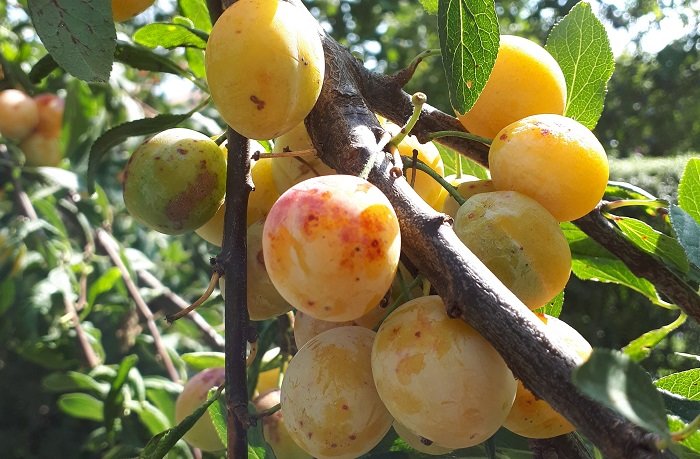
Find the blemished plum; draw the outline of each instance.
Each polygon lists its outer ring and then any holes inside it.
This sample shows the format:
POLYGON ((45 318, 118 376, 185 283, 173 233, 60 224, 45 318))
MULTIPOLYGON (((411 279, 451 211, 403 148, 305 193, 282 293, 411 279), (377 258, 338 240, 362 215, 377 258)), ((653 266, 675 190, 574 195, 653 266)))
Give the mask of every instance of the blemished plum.
POLYGON ((393 417, 413 433, 446 448, 466 448, 483 442, 498 430, 510 411, 516 393, 516 381, 503 360, 493 347, 471 327, 461 320, 448 317, 442 299, 438 296, 424 296, 412 300, 400 306, 385 319, 379 329, 372 348, 372 372, 379 396, 393 417))
MULTIPOLYGON (((176 401, 175 408, 175 418, 178 423, 191 414, 207 400, 209 390, 217 387, 225 381, 225 368, 209 368, 196 374, 188 380, 176 401)), ((203 415, 183 437, 187 443, 204 451, 217 451, 225 449, 217 434, 207 410, 203 415)))
POLYGON ((460 207, 455 217, 454 230, 458 237, 499 279, 509 289, 530 309, 536 309, 544 305, 563 290, 570 276, 572 262, 569 245, 555 218, 538 202, 520 193, 512 191, 499 191, 474 195, 460 207))
MULTIPOLYGON (((276 457, 282 459, 313 459, 313 457, 296 444, 289 434, 282 411, 279 410, 271 415, 262 418, 263 430, 263 436, 265 440, 271 447, 276 457)), ((277 388, 262 393, 252 401, 258 412, 270 409, 280 403, 281 397, 281 391, 277 388)))
POLYGON ((318 23, 304 7, 283 1, 257 0, 239 0, 226 9, 216 22, 209 36, 205 58, 207 79, 212 98, 222 118, 234 129, 246 137, 259 140, 277 138, 303 121, 314 106, 319 95, 324 76, 325 64, 318 23))
POLYGON ((294 186, 281 195, 268 214, 263 231, 263 250, 266 269, 272 282, 282 296, 295 308, 318 319, 329 321, 349 321, 357 319, 376 307, 391 285, 398 263, 400 251, 400 237, 398 219, 390 202, 379 189, 364 179, 348 175, 328 175, 309 179, 294 186))
POLYGON ((473 107, 465 114, 457 114, 458 119, 467 130, 479 136, 490 138, 494 138, 498 132, 506 126, 518 120, 534 114, 550 113, 562 115, 565 109, 567 94, 565 77, 559 65, 549 52, 538 44, 526 38, 510 35, 502 35, 495 64, 487 83, 473 107))
POLYGON ((125 170, 124 179, 124 200, 128 211, 137 220, 152 229, 167 234, 180 234, 197 229, 213 217, 223 201, 226 184, 226 159, 224 153, 214 141, 201 133, 187 129, 175 128, 159 133, 138 147, 131 156, 125 170))
MULTIPOLYGON (((518 381, 516 397, 510 412, 504 423, 504 427, 517 434, 529 438, 549 438, 565 434, 574 431, 574 426, 560 414, 553 409, 546 401, 538 398, 518 381)), ((544 323, 547 336, 553 341, 557 341, 576 359, 578 364, 583 363, 590 355, 592 351, 591 345, 573 328, 558 318, 547 315, 537 315, 544 323)))
POLYGON ((558 115, 544 114, 530 116, 506 126, 494 139, 489 151, 489 167, 495 188, 499 190, 514 190, 529 196, 539 202, 560 222, 578 219, 594 209, 603 196, 609 178, 609 167, 606 153, 602 145, 589 129, 573 119, 558 115))
POLYGON ((281 404, 286 424, 290 434, 297 444, 310 454, 319 459, 354 459, 369 451, 378 444, 391 427, 393 419, 381 401, 374 386, 370 361, 372 345, 376 332, 363 327, 347 326, 325 331, 308 341, 290 361, 281 389, 281 404))

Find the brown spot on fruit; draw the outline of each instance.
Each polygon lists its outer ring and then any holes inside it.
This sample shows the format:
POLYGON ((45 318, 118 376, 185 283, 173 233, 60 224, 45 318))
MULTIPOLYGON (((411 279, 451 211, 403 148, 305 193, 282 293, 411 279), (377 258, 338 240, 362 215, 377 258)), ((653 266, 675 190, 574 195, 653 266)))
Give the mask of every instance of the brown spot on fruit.
POLYGON ((165 216, 175 224, 173 225, 182 227, 182 222, 186 221, 201 201, 205 200, 216 186, 217 182, 217 175, 207 171, 199 173, 197 179, 189 187, 169 201, 165 209, 165 216))
POLYGON ((256 105, 256 109, 259 110, 263 110, 265 107, 265 101, 264 101, 260 99, 256 96, 251 94, 250 98, 251 102, 252 102, 256 105))
POLYGON ((503 134, 498 138, 502 141, 504 141, 508 139, 508 135, 504 133, 505 134, 503 134))

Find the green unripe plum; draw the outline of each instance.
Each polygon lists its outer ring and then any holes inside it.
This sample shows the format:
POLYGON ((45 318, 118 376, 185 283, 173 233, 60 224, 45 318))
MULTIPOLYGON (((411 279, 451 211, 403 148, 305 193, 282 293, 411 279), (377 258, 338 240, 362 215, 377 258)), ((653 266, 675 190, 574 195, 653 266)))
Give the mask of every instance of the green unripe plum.
POLYGON ((380 399, 373 383, 370 357, 375 332, 362 327, 348 326, 328 330, 311 339, 290 361, 281 389, 282 411, 291 436, 297 444, 310 454, 319 459, 354 459, 369 451, 379 443, 391 427, 392 418, 380 399))
POLYGON ((124 200, 128 211, 137 220, 152 229, 167 234, 180 234, 200 227, 215 215, 224 198, 226 183, 226 158, 219 146, 207 136, 188 129, 176 128, 161 132, 137 148, 132 155, 126 167, 124 177, 124 200))
POLYGON ((562 115, 565 108, 567 93, 565 77, 557 62, 544 47, 526 38, 509 35, 502 35, 496 60, 488 81, 473 107, 465 114, 457 114, 458 119, 467 130, 477 135, 493 139, 499 131, 513 122, 531 115, 549 113, 562 115))
POLYGON ((36 102, 29 96, 23 92, 15 89, 7 89, 0 92, 0 135, 16 141, 20 141, 24 139, 35 129, 39 122, 39 114, 36 102))
POLYGON ((373 344, 371 361, 373 378, 380 397, 393 417, 410 431, 445 448, 457 449, 477 445, 492 436, 501 426, 511 408, 515 396, 516 381, 498 352, 479 334, 462 320, 450 318, 440 297, 435 295, 416 298, 400 306, 385 319, 379 329, 373 344))
MULTIPOLYGON (((175 418, 178 423, 191 414, 207 400, 209 390, 217 387, 225 382, 225 368, 209 368, 198 373, 188 380, 176 401, 175 408, 175 418)), ((191 445, 204 451, 218 451, 225 448, 218 436, 210 416, 207 410, 203 415, 183 437, 185 441, 191 445)))
MULTIPOLYGON (((296 444, 290 435, 285 422, 284 416, 281 409, 271 415, 262 418, 264 439, 269 444, 277 458, 292 459, 313 459, 313 457, 296 444)), ((258 412, 270 409, 280 403, 281 395, 280 389, 273 389, 263 393, 254 399, 253 402, 258 412)))
POLYGON ((606 153, 602 145, 589 129, 573 119, 558 115, 545 114, 530 116, 508 125, 494 138, 489 151, 489 165, 492 179, 496 189, 518 191, 538 201, 560 222, 578 219, 594 209, 603 196, 609 178, 609 167, 606 153))
POLYGON ((460 207, 455 217, 454 230, 458 237, 499 279, 509 289, 530 309, 536 309, 544 305, 562 291, 569 279, 571 268, 571 255, 568 243, 555 218, 536 201, 522 194, 511 191, 498 191, 474 195, 460 207))
POLYGON ((239 0, 225 10, 212 29, 207 45, 205 61, 207 78, 212 98, 221 116, 232 128, 246 137, 259 140, 276 138, 302 122, 314 106, 319 95, 324 76, 325 66, 324 55, 317 22, 305 8, 283 1, 259 0, 239 0))
POLYGON ((397 216, 387 197, 376 187, 364 179, 348 175, 328 175, 309 179, 294 186, 281 195, 272 208, 265 222, 263 237, 264 260, 270 278, 281 295, 295 308, 318 319, 337 322, 357 319, 376 307, 389 289, 397 269, 400 250, 400 236, 397 216))

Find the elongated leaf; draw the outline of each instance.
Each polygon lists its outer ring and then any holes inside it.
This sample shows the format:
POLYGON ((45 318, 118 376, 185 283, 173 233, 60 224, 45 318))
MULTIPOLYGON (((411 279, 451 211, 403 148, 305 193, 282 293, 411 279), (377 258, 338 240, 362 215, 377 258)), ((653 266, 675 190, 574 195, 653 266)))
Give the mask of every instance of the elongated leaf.
POLYGON ((443 63, 452 107, 458 113, 463 114, 471 109, 486 84, 494 65, 498 52, 500 36, 494 3, 487 0, 438 0, 438 29, 443 63))
MULTIPOLYGON (((219 439, 226 448, 228 444, 226 416, 225 417, 226 408, 223 399, 219 398, 216 403, 213 403, 209 406, 208 411, 210 418, 219 439)), ((215 396, 216 388, 211 388, 209 393, 209 397, 215 396)))
POLYGON ((199 407, 190 415, 185 418, 176 426, 158 434, 151 439, 144 448, 139 457, 142 459, 161 459, 167 454, 182 437, 186 432, 190 430, 197 421, 207 411, 209 406, 217 400, 220 394, 218 391, 215 397, 208 398, 206 402, 199 407))
POLYGON ((700 369, 697 368, 672 374, 658 379, 655 383, 657 387, 678 395, 690 400, 700 401, 700 369))
POLYGON ((544 306, 534 311, 538 313, 545 314, 555 317, 559 317, 562 311, 564 300, 564 291, 561 291, 556 297, 551 300, 544 306))
POLYGON ((93 391, 101 395, 106 395, 109 389, 108 385, 104 383, 100 383, 89 375, 73 371, 69 371, 65 373, 51 373, 42 380, 42 386, 47 390, 53 392, 61 392, 81 390, 93 391))
POLYGON ((187 71, 176 64, 176 63, 164 56, 160 55, 145 47, 131 44, 126 42, 118 41, 115 53, 115 60, 124 64, 140 70, 143 70, 173 74, 185 77, 189 76, 187 71))
POLYGON ((87 2, 83 0, 29 0, 28 5, 31 18, 38 35, 53 58, 62 68, 77 78, 87 81, 107 81, 111 71, 115 45, 116 33, 109 2, 103 1, 87 2))
POLYGON ((682 325, 686 321, 687 317, 685 314, 681 314, 678 318, 668 325, 659 328, 645 333, 625 346, 622 350, 627 355, 633 360, 637 362, 642 360, 649 356, 652 349, 664 339, 673 331, 682 325))
MULTIPOLYGON (((455 174, 457 169, 456 158, 459 153, 452 149, 436 142, 433 142, 440 154, 443 161, 445 171, 445 175, 455 174)), ((489 175, 488 170, 479 164, 465 157, 461 157, 461 168, 463 174, 472 175, 482 180, 489 179, 489 175)))
MULTIPOLYGON (((16 293, 15 280, 8 276, 0 282, 0 318, 14 303, 16 293)), ((0 264, 0 268, 2 267, 0 264)))
POLYGON ((38 83, 49 75, 50 73, 59 68, 58 64, 50 54, 47 54, 38 61, 32 68, 28 75, 29 78, 32 83, 38 83))
POLYGON ((424 9, 430 14, 436 14, 438 11, 438 0, 420 0, 421 3, 424 9))
POLYGON ((103 420, 103 402, 90 395, 82 393, 71 393, 60 396, 57 402, 59 408, 65 413, 76 418, 100 422, 103 420))
POLYGON ((637 425, 663 436, 669 435, 664 404, 660 394, 656 389, 644 369, 624 354, 618 351, 599 349, 595 349, 588 360, 573 372, 572 379, 576 386, 586 395, 619 413, 637 425))
POLYGON ((123 411, 124 396, 122 390, 123 387, 128 378, 128 374, 138 361, 138 355, 129 355, 124 358, 120 364, 116 375, 113 380, 105 401, 104 415, 107 428, 110 429, 116 419, 123 411))
MULTIPOLYGON (((248 430, 248 435, 249 447, 253 449, 261 458, 270 459, 275 459, 276 457, 270 446, 264 437, 263 426, 263 422, 259 422, 248 430)), ((250 412, 255 412, 255 408, 250 402, 248 408, 250 412)), ((284 459, 280 457, 279 459, 284 459)))
POLYGON ((567 87, 567 98, 565 115, 578 121, 590 129, 594 129, 602 112, 608 82, 614 70, 614 59, 607 34, 603 25, 592 12, 590 4, 582 1, 575 5, 567 15, 552 28, 545 47, 558 62, 565 76, 567 87))
POLYGON ((171 427, 171 424, 167 416, 156 407, 147 401, 135 402, 139 408, 136 410, 139 419, 149 431, 151 435, 155 435, 171 427))
POLYGON ((690 422, 700 415, 700 401, 696 400, 691 400, 663 389, 659 389, 669 413, 672 413, 677 416, 688 422, 690 422))
POLYGON ((579 279, 607 283, 613 283, 625 286, 632 289, 645 296, 655 304, 665 306, 665 304, 660 299, 654 285, 645 279, 640 278, 631 273, 627 267, 622 261, 614 259, 601 257, 593 257, 577 256, 572 261, 572 271, 579 279))
POLYGON ((134 41, 138 44, 152 48, 160 46, 169 49, 180 47, 192 47, 200 49, 206 49, 207 37, 203 32, 194 29, 181 24, 165 23, 153 23, 145 26, 136 31, 134 35, 134 41))
POLYGON ((193 352, 187 353, 181 355, 182 360, 188 365, 194 369, 200 371, 208 368, 221 367, 225 367, 225 354, 222 352, 193 352))
POLYGON ((689 214, 700 224, 700 158, 691 158, 687 163, 681 178, 678 190, 678 198, 679 206, 689 214))
POLYGON ((94 142, 90 150, 87 182, 89 194, 95 192, 95 176, 100 162, 109 149, 121 143, 130 137, 146 135, 162 131, 166 129, 175 127, 191 116, 193 112, 177 115, 169 114, 162 114, 154 117, 137 120, 121 124, 108 130, 94 142))
POLYGON ((670 218, 673 229, 677 236, 679 243, 687 256, 688 260, 697 267, 700 267, 700 224, 690 214, 680 207, 672 205, 670 211, 670 218))
POLYGON ((614 217, 614 222, 631 242, 646 252, 659 258, 665 263, 685 274, 689 269, 688 260, 683 249, 676 240, 655 230, 642 221, 627 217, 614 217))
POLYGON ((207 33, 211 32, 212 26, 206 2, 205 0, 179 0, 178 3, 182 15, 186 17, 192 21, 194 27, 207 33))
MULTIPOLYGON (((700 432, 696 431, 680 442, 680 444, 694 452, 700 454, 700 432)), ((681 419, 674 416, 669 416, 669 427, 673 433, 682 430, 687 426, 687 422, 685 422, 681 419)), ((684 455, 680 457, 688 457, 684 455)))
POLYGON ((118 268, 112 267, 103 273, 100 277, 90 284, 88 291, 87 299, 89 305, 93 305, 100 294, 110 291, 121 278, 121 273, 118 268))

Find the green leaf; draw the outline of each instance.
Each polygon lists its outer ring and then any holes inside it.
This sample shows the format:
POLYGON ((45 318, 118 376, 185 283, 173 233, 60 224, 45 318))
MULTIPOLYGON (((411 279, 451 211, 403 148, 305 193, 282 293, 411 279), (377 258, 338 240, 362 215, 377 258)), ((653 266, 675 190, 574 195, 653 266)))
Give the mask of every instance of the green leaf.
POLYGON ((658 232, 642 221, 633 218, 616 216, 612 219, 622 231, 629 241, 646 252, 659 258, 666 264, 671 266, 683 273, 687 273, 689 269, 688 260, 683 249, 675 239, 658 232))
POLYGON ((49 75, 50 73, 59 68, 58 64, 50 54, 47 54, 38 61, 32 68, 28 75, 29 78, 32 83, 38 83, 49 75))
POLYGON ((116 32, 109 2, 104 1, 88 2, 81 0, 29 0, 28 5, 31 18, 38 35, 53 58, 62 68, 77 78, 87 81, 107 82, 111 70, 115 47, 116 32))
POLYGON ((166 129, 175 127, 191 116, 194 111, 179 115, 167 114, 162 114, 151 118, 147 118, 124 123, 110 129, 100 136, 93 144, 90 150, 87 181, 88 187, 88 192, 92 194, 95 190, 95 176, 99 165, 103 157, 109 149, 123 142, 129 137, 147 135, 162 131, 166 129))
POLYGON ((484 0, 438 0, 438 29, 443 63, 452 107, 458 114, 463 114, 471 109, 486 84, 495 63, 500 41, 498 21, 493 1, 484 0))
POLYGON ((667 306, 659 297, 657 292, 653 284, 645 279, 640 278, 631 273, 627 267, 622 261, 614 259, 602 257, 593 257, 577 256, 572 261, 572 271, 580 280, 588 280, 605 283, 613 283, 625 286, 638 292, 645 296, 656 305, 667 306))
POLYGON ((438 0, 420 0, 420 2, 427 13, 431 14, 437 14, 438 12, 438 0))
MULTIPOLYGON (((264 437, 263 426, 263 422, 257 422, 255 426, 251 427, 248 431, 248 437, 249 447, 254 449, 256 453, 262 458, 269 459, 275 459, 276 456, 267 442, 264 437)), ((250 402, 248 408, 250 412, 255 412, 255 408, 250 402)), ((283 457, 278 459, 284 459, 283 457)))
MULTIPOLYGON (((437 142, 432 142, 438 150, 442 158, 446 175, 456 174, 457 168, 456 159, 459 154, 458 152, 437 142)), ((488 169, 473 161, 463 156, 461 158, 461 168, 463 174, 472 175, 482 180, 490 179, 488 169)))
POLYGON ((106 271, 89 286, 87 295, 88 305, 92 306, 100 294, 110 291, 121 278, 121 273, 119 269, 113 266, 106 271))
POLYGON ((42 379, 42 385, 45 390, 52 392, 61 392, 81 390, 92 391, 103 396, 107 394, 109 387, 107 384, 99 382, 90 376, 86 374, 73 371, 69 371, 65 373, 52 373, 42 379))
POLYGON ((650 355, 652 349, 664 339, 673 331, 682 325, 687 320, 687 315, 681 313, 678 318, 671 323, 667 325, 654 330, 649 331, 632 341, 621 350, 634 361, 638 362, 646 358, 650 355))
POLYGON ((678 241, 689 261, 695 266, 700 267, 700 224, 690 214, 680 207, 672 205, 670 209, 670 219, 673 229, 676 234, 678 241))
MULTIPOLYGON (((216 403, 212 403, 208 408, 208 412, 212 423, 219 439, 226 448, 228 444, 226 416, 225 417, 226 408, 223 399, 219 398, 216 403)), ((218 388, 211 388, 208 397, 214 396, 218 388)))
POLYGON ((136 410, 139 419, 142 423, 149 431, 151 435, 155 435, 171 427, 171 423, 166 415, 156 407, 147 401, 143 401, 139 402, 135 402, 138 407, 136 410))
POLYGON ((180 10, 184 16, 191 20, 195 27, 207 33, 211 32, 212 26, 207 5, 205 0, 179 0, 178 2, 180 10))
POLYGON ((686 165, 679 184, 678 191, 678 198, 679 206, 689 214, 700 224, 700 158, 691 158, 686 165))
POLYGON ((225 354, 222 352, 194 352, 182 354, 181 357, 184 362, 195 370, 200 371, 209 368, 225 367, 225 354))
POLYGON ((180 47, 191 47, 205 50, 208 37, 206 33, 181 24, 165 23, 153 23, 145 26, 136 31, 133 37, 135 42, 146 47, 153 48, 160 46, 169 49, 180 47))
POLYGON ((699 368, 689 370, 672 374, 658 379, 655 383, 657 387, 668 391, 672 393, 683 397, 690 400, 700 401, 700 368, 699 368))
POLYGON ((564 299, 564 291, 562 291, 544 306, 534 311, 534 312, 542 314, 546 314, 555 317, 559 317, 561 313, 563 307, 564 299))
POLYGON ((120 41, 118 41, 115 53, 115 60, 131 67, 142 70, 174 74, 185 77, 189 77, 188 72, 166 57, 156 53, 148 48, 120 41))
POLYGON ((128 374, 138 361, 138 355, 132 354, 123 358, 120 364, 116 375, 112 381, 110 389, 105 400, 104 416, 106 425, 108 430, 112 427, 115 420, 123 411, 124 396, 122 389, 128 377, 128 374))
POLYGON ((659 389, 660 393, 661 393, 668 412, 681 418, 688 422, 690 422, 700 415, 700 401, 696 400, 690 400, 663 389, 659 389))
POLYGON ((626 355, 618 351, 602 349, 595 349, 588 360, 573 372, 572 379, 575 385, 586 395, 619 413, 632 422, 650 431, 665 437, 669 435, 664 404, 660 394, 654 386, 645 370, 626 355))
POLYGON ((57 402, 58 406, 62 411, 70 416, 81 419, 85 419, 99 422, 103 421, 103 402, 90 395, 82 393, 71 393, 60 396, 57 402))
POLYGON ((545 47, 558 62, 565 76, 567 87, 567 100, 564 114, 578 121, 590 129, 595 127, 602 112, 608 82, 614 70, 614 58, 605 28, 592 12, 590 4, 582 1, 575 5, 567 15, 552 28, 545 47))
POLYGON ((187 48, 185 51, 185 57, 186 57, 189 69, 195 77, 200 78, 204 78, 206 74, 205 71, 205 62, 204 51, 199 49, 187 48))
POLYGON ((190 415, 185 418, 176 426, 158 434, 151 439, 144 448, 139 457, 142 459, 161 459, 167 454, 182 437, 186 432, 190 430, 197 421, 208 409, 211 404, 218 399, 221 393, 217 392, 215 397, 208 398, 206 402, 200 406, 190 415))
POLYGON ((0 317, 11 307, 14 302, 16 293, 15 282, 13 278, 8 276, 0 282, 0 317))
MULTIPOLYGON (((696 431, 679 443, 692 451, 696 453, 700 453, 700 431, 696 431)), ((688 424, 681 419, 674 416, 669 416, 668 422, 669 428, 672 432, 676 432, 684 429, 688 424)))

